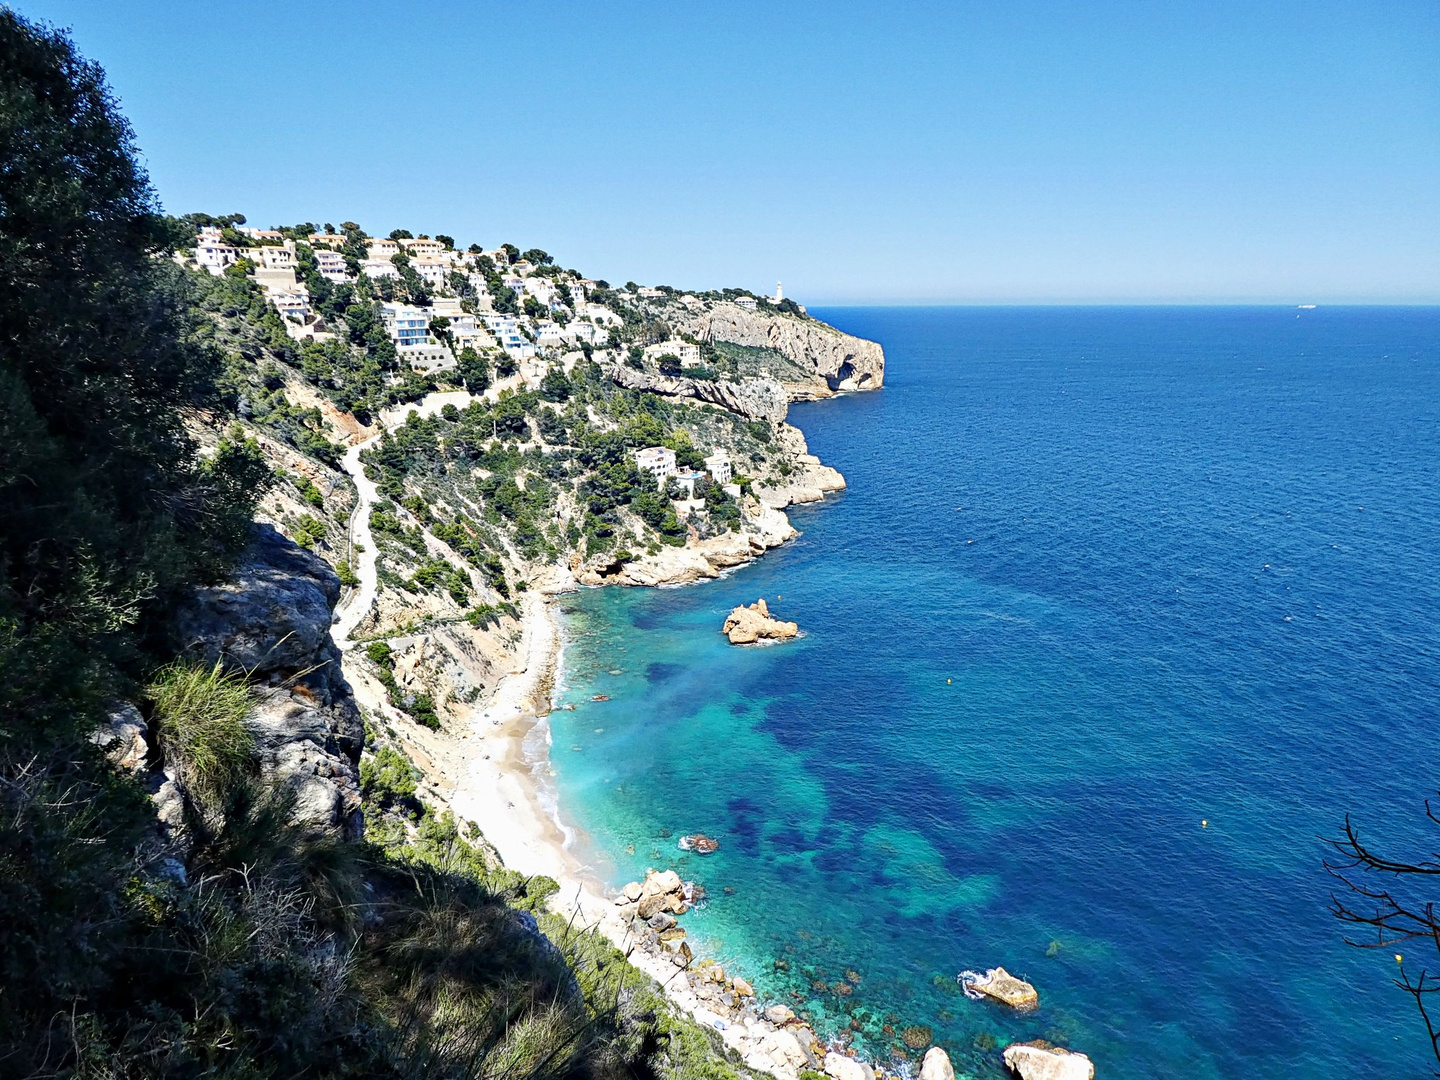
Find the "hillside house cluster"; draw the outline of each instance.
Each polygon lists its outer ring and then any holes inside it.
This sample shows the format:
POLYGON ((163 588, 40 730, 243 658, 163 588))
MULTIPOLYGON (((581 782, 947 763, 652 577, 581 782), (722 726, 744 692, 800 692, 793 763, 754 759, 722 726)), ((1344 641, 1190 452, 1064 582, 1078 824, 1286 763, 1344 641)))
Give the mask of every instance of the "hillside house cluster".
MULTIPOLYGON (((199 228, 193 250, 176 255, 218 276, 240 263, 280 316, 288 334, 298 340, 324 340, 335 335, 314 310, 307 276, 313 272, 331 284, 355 283, 361 275, 372 281, 400 278, 403 263, 428 285, 433 299, 427 307, 390 301, 381 306, 381 321, 403 362, 424 373, 455 367, 462 349, 502 350, 528 370, 531 364, 543 375, 547 362, 583 346, 602 349, 610 344, 613 329, 624 325, 620 314, 595 299, 601 285, 594 280, 509 258, 507 249, 498 248, 478 253, 460 251, 432 237, 364 237, 362 259, 343 233, 317 231, 298 241, 294 233, 239 226, 232 229, 199 228), (495 311, 490 284, 497 269, 504 287, 512 290, 525 312, 511 315, 495 311)), ((700 346, 674 337, 644 348, 645 357, 670 371, 701 364, 700 346)), ((637 288, 637 296, 648 299, 671 295, 669 289, 637 288)), ((674 473, 673 454, 647 467, 674 473)), ((692 307, 703 302, 690 293, 678 299, 692 307)), ((735 302, 753 309, 755 301, 743 296, 735 302)))

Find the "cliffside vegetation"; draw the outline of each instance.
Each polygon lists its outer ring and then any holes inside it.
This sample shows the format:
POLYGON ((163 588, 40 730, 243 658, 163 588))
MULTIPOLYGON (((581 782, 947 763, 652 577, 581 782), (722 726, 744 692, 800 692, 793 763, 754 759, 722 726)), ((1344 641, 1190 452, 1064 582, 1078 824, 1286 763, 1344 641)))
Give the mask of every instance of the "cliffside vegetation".
MULTIPOLYGON (((0 9, 0 671, 0 1075, 23 1077, 660 1077, 737 1075, 701 1030, 673 1016, 654 985, 609 946, 541 909, 551 885, 509 874, 451 819, 417 803, 410 766, 395 747, 379 743, 363 779, 374 829, 368 843, 345 843, 295 827, 288 796, 259 782, 244 720, 257 692, 239 675, 199 664, 175 648, 167 615, 179 595, 224 577, 248 539, 257 498, 276 483, 319 514, 330 497, 309 473, 275 479, 257 436, 294 449, 305 468, 334 462, 317 417, 279 397, 263 358, 278 352, 304 366, 241 280, 221 279, 210 289, 165 258, 177 234, 159 209, 99 69, 78 56, 66 37, 0 9), (198 793, 170 835, 159 830, 147 786, 162 763, 198 793), (140 761, 101 751, 95 732, 149 729, 140 761), (225 431, 229 412, 259 422, 200 451, 186 423, 225 431), (122 701, 142 704, 129 728, 105 723, 122 701)), ((367 345, 309 357, 310 380, 373 410, 395 387, 373 377, 387 360, 367 345)), ((473 511, 521 522, 537 493, 517 499, 502 482, 473 511)), ((410 472, 382 461, 385 478, 410 472)), ((318 516, 314 543, 329 529, 318 516)))

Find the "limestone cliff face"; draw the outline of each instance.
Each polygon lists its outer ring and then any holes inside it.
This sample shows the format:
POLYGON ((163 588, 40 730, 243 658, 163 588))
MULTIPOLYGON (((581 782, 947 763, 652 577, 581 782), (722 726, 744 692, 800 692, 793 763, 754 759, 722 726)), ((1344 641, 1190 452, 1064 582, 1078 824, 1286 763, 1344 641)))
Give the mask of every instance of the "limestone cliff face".
POLYGON ((883 385, 885 360, 882 347, 877 343, 849 335, 818 321, 788 315, 751 312, 732 303, 719 303, 697 316, 689 331, 705 340, 730 342, 738 345, 773 349, 803 368, 810 370, 825 380, 832 391, 877 389, 883 385))
POLYGON ((678 376, 664 376, 634 369, 622 364, 611 369, 610 379, 624 389, 645 390, 668 396, 687 397, 717 405, 752 420, 783 421, 787 413, 790 396, 779 383, 766 379, 750 379, 736 383, 694 379, 678 376))
POLYGON ((250 721, 263 776, 292 788, 297 822, 355 838, 362 832, 358 764, 363 743, 363 724, 350 687, 341 670, 340 653, 330 635, 331 616, 340 594, 340 580, 326 563, 265 526, 258 526, 252 544, 230 582, 198 590, 175 614, 177 643, 187 654, 247 672, 259 693, 250 721))

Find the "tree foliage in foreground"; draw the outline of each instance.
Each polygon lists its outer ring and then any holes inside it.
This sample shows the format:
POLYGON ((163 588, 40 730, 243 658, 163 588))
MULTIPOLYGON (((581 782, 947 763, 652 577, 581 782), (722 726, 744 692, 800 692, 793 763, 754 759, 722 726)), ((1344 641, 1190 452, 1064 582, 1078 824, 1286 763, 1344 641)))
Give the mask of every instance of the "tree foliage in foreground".
MULTIPOLYGON (((1338 855, 1325 863, 1327 871, 1343 886, 1332 894, 1331 912, 1349 928, 1347 943, 1362 948, 1394 951, 1399 965, 1395 985, 1411 996, 1422 1018, 1436 1063, 1440 1066, 1440 996, 1440 978, 1427 967, 1425 956, 1440 963, 1440 918, 1434 899, 1436 883, 1440 883, 1440 854, 1432 854, 1429 859, 1398 860, 1382 854, 1361 839, 1359 831, 1347 814, 1341 839, 1328 841, 1338 855), (1420 961, 1406 963, 1404 949, 1413 943, 1423 952, 1420 961)), ((1440 827, 1440 817, 1426 800, 1425 813, 1430 823, 1440 827)))
POLYGON ((188 281, 165 256, 178 233, 160 213, 99 69, 78 56, 68 38, 0 9, 0 672, 0 1070, 0 1076, 35 1078, 331 1077, 556 1080, 738 1076, 698 1028, 673 1016, 651 983, 604 942, 539 909, 554 884, 505 872, 444 816, 412 815, 399 762, 367 778, 403 807, 375 806, 377 841, 346 844, 296 831, 288 797, 259 783, 246 726, 253 692, 240 679, 166 655, 167 607, 194 584, 222 576, 247 533, 257 491, 270 475, 248 443, 230 438, 211 461, 200 460, 185 430, 186 414, 213 404, 218 354, 198 342, 188 281), (124 697, 144 705, 161 754, 196 796, 184 805, 184 847, 159 848, 153 807, 139 781, 115 771, 89 739, 107 706, 124 697))

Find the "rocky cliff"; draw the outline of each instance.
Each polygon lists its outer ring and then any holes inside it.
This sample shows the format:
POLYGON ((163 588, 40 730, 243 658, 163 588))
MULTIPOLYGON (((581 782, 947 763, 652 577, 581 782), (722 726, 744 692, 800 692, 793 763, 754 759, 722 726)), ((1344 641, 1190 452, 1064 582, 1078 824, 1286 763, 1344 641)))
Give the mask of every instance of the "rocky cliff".
POLYGON ((340 652, 330 636, 331 615, 340 595, 340 580, 327 563, 265 526, 257 526, 254 540, 230 582, 200 589, 175 613, 176 643, 182 653, 246 673, 258 695, 249 722, 263 778, 289 787, 294 795, 297 822, 357 839, 362 830, 358 765, 364 738, 362 719, 341 668, 340 652))
POLYGON ((797 365, 823 379, 831 391, 877 389, 883 385, 885 360, 882 347, 877 343, 846 334, 822 322, 790 315, 749 311, 733 303, 717 303, 697 315, 682 329, 703 340, 728 342, 748 347, 773 349, 797 365))
POLYGON ((713 404, 751 420, 784 421, 791 398, 785 388, 773 380, 751 379, 736 383, 657 374, 618 364, 609 370, 608 375, 616 385, 625 389, 642 390, 672 397, 686 397, 713 404))

